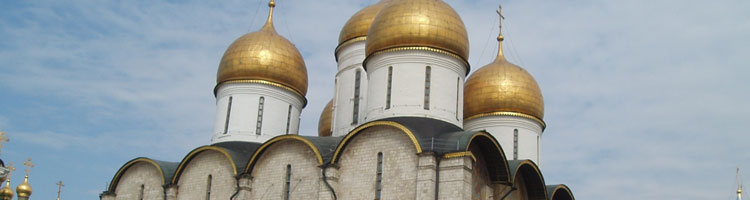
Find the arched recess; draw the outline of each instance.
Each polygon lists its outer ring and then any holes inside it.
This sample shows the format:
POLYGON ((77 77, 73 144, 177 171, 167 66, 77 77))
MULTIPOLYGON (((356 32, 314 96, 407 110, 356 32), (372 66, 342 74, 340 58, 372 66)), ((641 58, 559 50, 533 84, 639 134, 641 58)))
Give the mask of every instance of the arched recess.
POLYGON ((505 156, 505 154, 495 138, 488 133, 483 131, 480 131, 473 134, 469 140, 466 149, 467 153, 473 147, 477 147, 484 158, 487 158, 483 161, 486 163, 488 172, 490 179, 493 183, 510 183, 511 174, 509 165, 505 156))
POLYGON ((529 200, 547 200, 547 191, 544 179, 537 165, 533 161, 529 160, 512 160, 508 161, 511 171, 512 182, 516 188, 515 184, 521 182, 525 185, 526 190, 526 194, 529 200), (522 178, 524 180, 517 180, 522 178))
POLYGON ((417 154, 422 153, 422 148, 419 143, 414 133, 405 126, 396 122, 388 121, 374 121, 362 125, 355 129, 344 137, 337 147, 333 155, 331 162, 333 164, 335 164, 340 155, 342 151, 351 140, 353 138, 364 130, 371 127, 380 126, 387 126, 392 127, 398 129, 403 133, 407 135, 414 145, 417 154))
POLYGON ((560 185, 547 185, 547 191, 549 195, 548 199, 551 200, 575 200, 574 196, 573 196, 572 192, 568 186, 563 184, 558 184, 560 185))
POLYGON ((282 135, 273 138, 266 142, 257 149, 247 164, 244 170, 245 173, 251 173, 252 169, 257 161, 268 147, 272 145, 281 141, 290 140, 299 141, 305 143, 315 154, 318 162, 321 166, 324 162, 323 157, 319 150, 313 143, 313 142, 303 137, 295 135, 282 135))
POLYGON ((115 175, 110 183, 109 188, 108 186, 108 191, 115 192, 118 184, 120 180, 127 170, 134 165, 140 163, 145 163, 151 165, 153 165, 161 176, 160 177, 162 181, 161 183, 162 185, 166 184, 166 181, 171 179, 174 173, 177 163, 167 162, 155 160, 148 158, 144 157, 140 157, 129 161, 120 168, 115 175))
POLYGON ((237 176, 237 167, 235 164, 234 160, 228 151, 220 147, 214 146, 204 146, 197 148, 189 153, 180 163, 176 170, 174 175, 171 181, 171 184, 177 184, 182 173, 187 165, 198 155, 202 152, 207 151, 215 151, 225 156, 228 160, 233 170, 233 175, 237 176))

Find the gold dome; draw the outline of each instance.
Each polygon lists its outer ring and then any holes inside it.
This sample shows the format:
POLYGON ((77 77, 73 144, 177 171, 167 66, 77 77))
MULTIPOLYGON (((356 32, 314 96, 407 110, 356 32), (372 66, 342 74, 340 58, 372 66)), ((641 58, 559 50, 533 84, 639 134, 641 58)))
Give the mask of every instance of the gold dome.
POLYGON ((342 45, 343 43, 353 39, 357 39, 359 38, 363 39, 365 38, 372 23, 375 17, 378 13, 390 0, 382 0, 377 3, 369 6, 359 11, 352 16, 346 23, 342 29, 339 36, 339 45, 342 45))
POLYGON ((28 180, 28 176, 26 176, 23 183, 19 184, 16 189, 16 193, 17 193, 19 197, 30 197, 32 193, 32 187, 29 185, 28 180))
POLYGON ((496 59, 491 63, 479 69, 470 76, 465 83, 464 96, 464 119, 466 120, 489 115, 508 115, 528 118, 540 122, 542 126, 546 126, 543 121, 544 113, 544 104, 541 91, 536 81, 527 71, 520 67, 507 61, 504 56, 502 50, 502 36, 498 37, 500 44, 498 54, 496 59))
POLYGON ((307 91, 308 83, 306 67, 303 59, 297 48, 289 41, 277 33, 274 28, 272 22, 273 8, 275 4, 272 0, 269 4, 270 10, 267 22, 262 29, 256 32, 246 34, 234 41, 226 51, 221 60, 217 74, 217 87, 225 82, 244 81, 269 84, 287 89, 304 97, 307 91))
POLYGON ((4 187, 0 189, 0 199, 12 199, 12 198, 14 195, 14 193, 12 189, 11 188, 10 183, 10 179, 8 178, 4 187))
POLYGON ((319 136, 323 137, 326 136, 331 136, 332 134, 332 127, 331 129, 332 123, 332 116, 333 110, 332 106, 333 102, 333 99, 331 99, 324 108, 320 116, 318 126, 319 136))
POLYGON ((372 23, 368 33, 368 38, 366 42, 366 54, 368 57, 378 52, 387 50, 423 48, 456 56, 465 61, 468 60, 469 52, 469 45, 467 33, 465 26, 460 17, 450 6, 441 0, 403 0, 390 2, 379 12, 372 23))

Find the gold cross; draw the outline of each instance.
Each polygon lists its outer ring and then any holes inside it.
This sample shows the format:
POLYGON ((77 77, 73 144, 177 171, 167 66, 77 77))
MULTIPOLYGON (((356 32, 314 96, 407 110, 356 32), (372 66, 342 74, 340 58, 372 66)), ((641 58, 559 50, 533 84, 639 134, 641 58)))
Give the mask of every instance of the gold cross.
POLYGON ((58 193, 57 199, 59 200, 61 195, 61 189, 64 185, 65 186, 61 180, 56 184, 58 186, 58 190, 57 195, 58 193))
POLYGON ((26 162, 25 160, 22 164, 26 166, 26 171, 25 169, 26 175, 27 176, 28 176, 31 168, 32 168, 36 165, 32 163, 32 159, 29 157, 26 162))
POLYGON ((9 138, 7 137, 5 132, 1 131, 0 132, 0 151, 4 145, 4 143, 5 143, 9 142, 9 138))

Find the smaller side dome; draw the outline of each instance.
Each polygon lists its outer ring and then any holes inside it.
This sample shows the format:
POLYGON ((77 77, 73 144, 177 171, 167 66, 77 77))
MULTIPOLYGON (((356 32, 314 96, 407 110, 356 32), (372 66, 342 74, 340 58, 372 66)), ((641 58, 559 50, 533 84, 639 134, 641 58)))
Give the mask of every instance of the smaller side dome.
POLYGON ((332 116, 333 110, 332 106, 333 102, 332 98, 327 104, 322 111, 319 119, 318 128, 318 133, 320 137, 324 137, 333 135, 332 134, 332 116))
POLYGON ((18 197, 30 197, 32 193, 32 187, 29 185, 28 180, 28 176, 26 176, 23 183, 19 184, 16 189, 16 193, 18 194, 18 197))
POLYGON ((262 29, 256 32, 246 34, 234 41, 225 52, 220 63, 217 74, 217 86, 225 82, 232 81, 258 81, 271 83, 284 88, 290 89, 294 92, 304 97, 306 94, 308 86, 308 80, 306 67, 303 59, 298 49, 289 41, 285 38, 279 35, 274 29, 272 21, 273 9, 275 4, 272 0, 269 4, 270 10, 267 22, 262 29))
POLYGON ((404 48, 425 47, 440 51, 445 51, 450 54, 460 57, 464 61, 468 60, 469 52, 469 43, 466 29, 464 24, 460 17, 452 7, 441 0, 406 0, 402 1, 394 1, 388 4, 378 13, 369 29, 368 38, 366 42, 366 55, 369 56, 381 51, 398 48, 404 48))
POLYGON ((341 31, 339 37, 339 46, 345 42, 353 39, 362 37, 366 37, 371 24, 375 17, 378 13, 390 0, 382 0, 377 3, 364 8, 356 13, 346 22, 341 31))
POLYGON ((8 178, 4 187, 0 189, 0 198, 5 199, 12 199, 12 198, 14 195, 13 189, 11 189, 10 180, 10 178, 8 178))
MULTIPOLYGON (((479 69, 470 76, 465 83, 464 96, 464 119, 467 120, 479 117, 491 115, 508 115, 528 118, 539 122, 543 127, 547 125, 543 122, 544 112, 544 104, 541 91, 533 76, 524 69, 507 61, 503 54, 502 45, 504 39, 501 29, 501 33, 498 37, 498 53, 495 60, 491 63, 479 69)), ((500 28, 502 28, 502 15, 500 11, 501 23, 500 28)))

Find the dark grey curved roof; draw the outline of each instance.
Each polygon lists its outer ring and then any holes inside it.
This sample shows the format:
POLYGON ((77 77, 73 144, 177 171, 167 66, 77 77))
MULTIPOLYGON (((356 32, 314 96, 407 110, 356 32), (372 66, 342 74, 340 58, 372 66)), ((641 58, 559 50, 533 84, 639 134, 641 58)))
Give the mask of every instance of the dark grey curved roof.
POLYGON ((139 161, 144 162, 150 161, 156 164, 159 169, 161 169, 161 172, 164 183, 169 183, 174 176, 176 170, 179 165, 179 162, 172 162, 157 160, 145 157, 138 157, 127 162, 121 167, 115 175, 110 183, 110 185, 107 190, 113 193, 116 187, 119 182, 119 180, 124 173, 126 171, 134 164, 139 161))
POLYGON ((232 158, 233 161, 238 170, 244 169, 247 164, 254 153, 263 143, 247 142, 220 142, 222 143, 217 143, 210 146, 215 146, 223 149, 227 151, 232 158))
POLYGON ((543 177, 540 170, 533 161, 529 160, 507 160, 511 170, 511 177, 515 177, 519 172, 523 174, 523 178, 528 190, 528 195, 531 200, 547 200, 547 192, 543 177))
POLYGON ((344 137, 329 137, 309 136, 299 136, 308 140, 317 148, 321 155, 325 164, 330 162, 337 147, 343 138, 344 137))
POLYGON ((560 184, 556 185, 547 185, 546 187, 548 195, 548 199, 551 200, 575 200, 574 196, 573 196, 572 192, 567 185, 563 184, 560 184))

